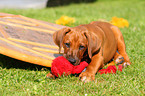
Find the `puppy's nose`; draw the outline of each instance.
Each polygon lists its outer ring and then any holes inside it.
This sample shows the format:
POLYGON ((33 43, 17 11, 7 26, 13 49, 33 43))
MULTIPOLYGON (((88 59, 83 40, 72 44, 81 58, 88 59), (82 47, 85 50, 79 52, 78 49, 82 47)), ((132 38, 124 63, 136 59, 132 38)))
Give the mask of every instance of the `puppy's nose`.
POLYGON ((68 58, 68 60, 71 64, 75 64, 76 62, 77 61, 73 58, 68 58))

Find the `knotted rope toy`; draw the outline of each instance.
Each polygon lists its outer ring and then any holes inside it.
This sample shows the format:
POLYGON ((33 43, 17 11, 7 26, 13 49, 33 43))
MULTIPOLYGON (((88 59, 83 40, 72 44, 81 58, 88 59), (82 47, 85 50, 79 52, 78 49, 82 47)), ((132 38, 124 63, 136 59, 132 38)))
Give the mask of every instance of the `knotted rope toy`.
MULTIPOLYGON (((66 76, 72 74, 78 74, 82 72, 88 65, 88 63, 84 61, 80 63, 80 64, 76 66, 72 65, 69 61, 62 56, 58 56, 60 57, 55 58, 52 63, 51 69, 51 73, 47 74, 47 77, 53 78, 57 77, 61 77, 62 75, 66 76)), ((105 69, 102 69, 98 71, 100 74, 114 73, 115 74, 117 70, 120 71, 122 71, 123 68, 122 65, 119 65, 118 68, 114 65, 113 66, 109 66, 105 69)))

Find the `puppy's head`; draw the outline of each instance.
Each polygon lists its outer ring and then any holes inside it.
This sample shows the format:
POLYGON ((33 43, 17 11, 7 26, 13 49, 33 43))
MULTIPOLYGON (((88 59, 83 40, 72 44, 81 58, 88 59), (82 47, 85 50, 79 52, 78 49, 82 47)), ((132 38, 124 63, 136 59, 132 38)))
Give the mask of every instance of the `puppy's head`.
POLYGON ((92 56, 94 51, 98 50, 96 38, 89 32, 87 31, 89 30, 84 30, 80 28, 76 27, 73 28, 64 28, 58 31, 53 34, 53 37, 55 44, 59 46, 59 51, 61 51, 61 47, 65 48, 64 49, 64 53, 63 56, 70 62, 74 65, 78 65, 83 57, 84 54, 87 50, 88 52, 88 54, 91 59, 92 56))

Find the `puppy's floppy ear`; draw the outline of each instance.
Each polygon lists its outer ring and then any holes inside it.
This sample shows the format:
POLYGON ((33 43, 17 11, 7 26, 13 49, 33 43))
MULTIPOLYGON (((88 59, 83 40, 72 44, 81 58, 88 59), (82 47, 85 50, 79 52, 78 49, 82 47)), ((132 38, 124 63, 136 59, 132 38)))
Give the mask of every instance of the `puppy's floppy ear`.
POLYGON ((62 42, 64 37, 67 33, 71 31, 72 30, 68 27, 66 27, 62 29, 57 31, 53 34, 53 39, 55 43, 59 48, 59 52, 61 52, 62 42))
POLYGON ((101 40, 99 40, 95 34, 92 33, 94 32, 86 32, 84 33, 86 37, 88 40, 88 54, 91 59, 93 54, 93 53, 97 52, 101 47, 101 40))

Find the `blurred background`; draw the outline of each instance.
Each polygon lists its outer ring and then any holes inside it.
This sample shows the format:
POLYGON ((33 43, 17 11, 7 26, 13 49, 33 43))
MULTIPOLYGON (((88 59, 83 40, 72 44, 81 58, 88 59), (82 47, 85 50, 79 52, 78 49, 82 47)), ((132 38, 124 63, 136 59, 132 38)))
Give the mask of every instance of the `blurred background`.
POLYGON ((0 7, 1 9, 4 8, 20 9, 34 8, 41 9, 39 8, 51 7, 58 6, 67 5, 71 3, 81 3, 81 2, 85 3, 97 1, 98 0, 0 0, 0 7))

